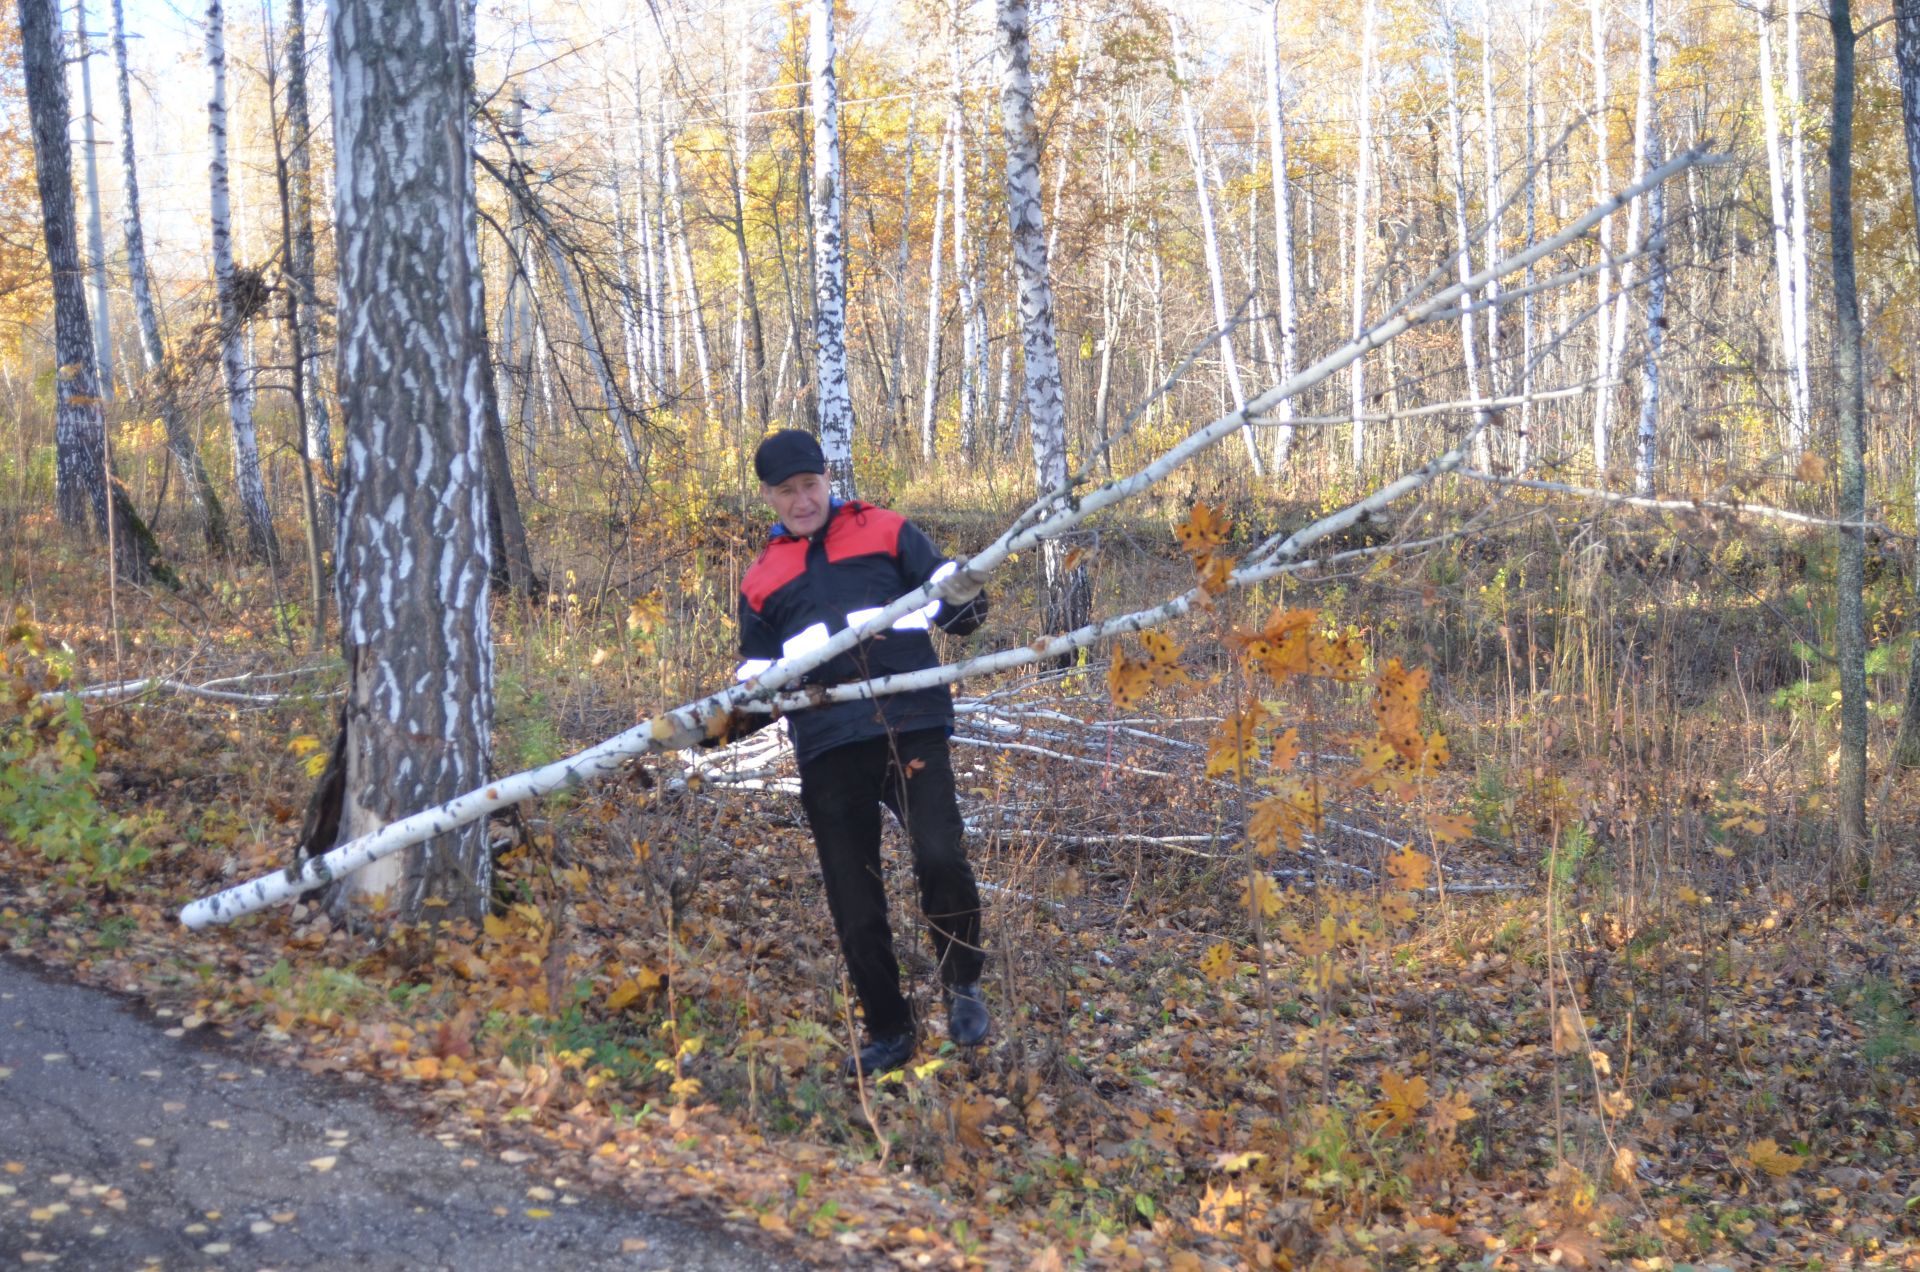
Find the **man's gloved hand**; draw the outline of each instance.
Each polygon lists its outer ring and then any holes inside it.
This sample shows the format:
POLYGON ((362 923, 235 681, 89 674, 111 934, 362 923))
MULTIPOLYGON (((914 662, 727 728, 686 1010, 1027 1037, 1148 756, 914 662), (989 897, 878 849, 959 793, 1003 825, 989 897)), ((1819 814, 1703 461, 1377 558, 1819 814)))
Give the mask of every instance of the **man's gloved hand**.
POLYGON ((951 580, 944 584, 946 595, 945 600, 953 609, 958 609, 968 604, 981 594, 984 589, 984 581, 977 580, 967 573, 960 572, 952 576, 951 580))
POLYGON ((715 749, 743 740, 771 724, 774 717, 769 713, 731 712, 720 722, 717 731, 711 731, 696 744, 702 749, 715 749))

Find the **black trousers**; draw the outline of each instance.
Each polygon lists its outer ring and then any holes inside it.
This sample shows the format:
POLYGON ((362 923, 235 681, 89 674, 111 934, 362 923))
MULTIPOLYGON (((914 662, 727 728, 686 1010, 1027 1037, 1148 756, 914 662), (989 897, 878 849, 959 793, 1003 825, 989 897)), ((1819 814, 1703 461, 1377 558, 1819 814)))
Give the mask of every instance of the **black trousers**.
POLYGON ((893 1035, 913 1028, 911 1010, 901 991, 880 854, 882 803, 894 812, 909 836, 920 895, 943 985, 976 983, 983 967, 978 889, 964 850, 963 833, 945 729, 929 729, 870 739, 836 748, 801 764, 801 797, 815 840, 831 914, 872 1038, 893 1035))

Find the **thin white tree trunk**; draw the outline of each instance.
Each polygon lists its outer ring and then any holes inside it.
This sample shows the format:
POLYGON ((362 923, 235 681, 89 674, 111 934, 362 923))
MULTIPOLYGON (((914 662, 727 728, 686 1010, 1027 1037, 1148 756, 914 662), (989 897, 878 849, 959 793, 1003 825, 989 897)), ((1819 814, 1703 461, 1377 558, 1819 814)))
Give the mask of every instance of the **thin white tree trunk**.
MULTIPOLYGON (((1449 39, 1443 61, 1447 94, 1449 137, 1454 174, 1453 186, 1458 276, 1463 280, 1472 275, 1472 245, 1468 216, 1467 177, 1464 134, 1461 115, 1456 61, 1460 50, 1458 31, 1449 12, 1442 12, 1449 39)), ((1477 401, 1481 396, 1479 366, 1473 317, 1464 308, 1459 320, 1465 374, 1469 397, 1477 401)), ((1473 450, 1475 466, 1485 471, 1489 465, 1488 422, 1482 412, 1481 427, 1476 430, 1473 450)))
POLYGON ((1788 185, 1774 75, 1772 13, 1756 9, 1760 63, 1762 119, 1767 166, 1776 285, 1779 349, 1789 368, 1786 448, 1790 462, 1797 462, 1806 445, 1806 422, 1802 419, 1796 371, 1798 334, 1795 301, 1794 257, 1791 234, 1791 219, 1787 204, 1788 185))
POLYGON ((979 307, 977 282, 968 258, 966 178, 966 109, 963 90, 961 47, 961 0, 951 0, 949 8, 951 117, 953 129, 952 174, 952 213, 953 261, 958 297, 962 352, 960 376, 960 452, 971 457, 976 443, 985 385, 981 370, 985 353, 980 347, 982 333, 973 319, 979 307))
MULTIPOLYGON (((1375 38, 1375 0, 1363 0, 1360 78, 1355 99, 1358 127, 1352 227, 1352 263, 1350 273, 1351 335, 1356 336, 1364 329, 1367 261, 1366 244, 1371 232, 1367 214, 1372 153, 1371 85, 1375 38)), ((1356 359, 1350 370, 1350 407, 1352 416, 1351 461, 1356 475, 1364 468, 1366 445, 1364 414, 1365 385, 1363 360, 1356 359)))
MULTIPOLYGON (((288 63, 287 114, 290 142, 287 154, 289 197, 293 219, 291 242, 291 274, 298 300, 298 325, 305 366, 302 382, 309 457, 317 459, 330 486, 336 477, 330 413, 324 389, 315 267, 316 253, 312 214, 311 148, 313 129, 309 103, 304 0, 289 0, 287 11, 286 48, 288 63)), ((336 503, 332 491, 322 495, 321 505, 330 515, 336 503)))
POLYGON ((846 279, 843 224, 843 194, 839 144, 839 117, 832 8, 833 0, 810 0, 809 67, 813 121, 811 204, 814 235, 814 322, 817 402, 821 443, 834 491, 845 499, 855 496, 852 444, 854 420, 847 377, 846 344, 846 279))
POLYGON ((88 244, 94 291, 93 318, 99 388, 104 399, 110 402, 114 398, 112 343, 108 285, 91 77, 91 47, 86 22, 86 0, 78 0, 76 21, 78 54, 82 92, 82 117, 85 179, 88 205, 88 244))
POLYGON ((246 321, 241 314, 236 293, 229 183, 224 16, 221 0, 208 0, 205 43, 212 84, 208 108, 210 147, 211 242, 218 301, 223 372, 235 455, 235 479, 253 551, 270 562, 277 556, 277 546, 263 483, 253 411, 253 393, 243 352, 246 321))
MULTIPOLYGON (((616 303, 621 329, 628 395, 638 404, 649 400, 643 389, 643 375, 639 317, 636 306, 632 264, 635 238, 640 237, 626 207, 624 166, 621 161, 610 83, 605 88, 603 103, 609 150, 608 163, 614 218, 613 253, 616 269, 616 303)), ((640 86, 636 78, 636 95, 640 86)))
MULTIPOLYGON (((1170 14, 1168 19, 1174 76, 1177 80, 1182 129, 1193 172, 1201 235, 1208 275, 1223 375, 1235 410, 1243 408, 1246 398, 1235 358, 1232 327, 1221 264, 1219 244, 1213 212, 1208 169, 1200 137, 1196 111, 1188 84, 1180 17, 1170 14)), ((1264 474, 1264 463, 1253 428, 1246 428, 1243 438, 1250 465, 1256 477, 1264 474)))
POLYGON ((666 157, 667 204, 672 210, 670 224, 679 271, 684 281, 686 316, 702 391, 702 415, 714 414, 717 406, 714 393, 711 355, 705 327, 705 311, 698 278, 693 269, 684 202, 681 189, 676 136, 667 142, 666 157))
POLYGON ((167 358, 152 294, 141 214, 123 1, 113 0, 113 44, 120 111, 123 196, 123 232, 126 246, 130 286, 146 373, 156 380, 160 412, 170 451, 181 470, 184 485, 203 519, 206 542, 215 551, 226 550, 224 512, 190 428, 184 419, 167 365, 167 358))
MULTIPOLYGON (((1609 316, 1613 281, 1610 259, 1615 249, 1611 221, 1602 221, 1598 233, 1599 266, 1595 280, 1595 310, 1592 366, 1597 383, 1592 420, 1592 441, 1595 470, 1603 487, 1608 463, 1608 445, 1612 392, 1608 385, 1615 375, 1610 360, 1611 349, 1609 316)), ((1594 199, 1604 198, 1612 183, 1610 168, 1610 132, 1606 0, 1589 0, 1593 97, 1591 123, 1595 144, 1594 199)))
MULTIPOLYGON (((1276 0, 1262 20, 1262 48, 1267 80, 1266 88, 1272 189, 1275 221, 1275 263, 1280 352, 1279 374, 1282 383, 1292 378, 1298 363, 1298 325, 1293 278, 1294 269, 1284 104, 1277 31, 1281 0, 1276 0)), ((1295 432, 1288 422, 1294 416, 1294 403, 1290 397, 1279 405, 1280 426, 1275 432, 1272 455, 1272 465, 1277 471, 1288 462, 1295 432)))
POLYGON ((941 374, 943 236, 946 211, 948 165, 957 121, 949 114, 942 136, 936 164, 936 200, 928 274, 927 329, 920 439, 922 460, 930 463, 935 456, 936 412, 941 374))
POLYGON ((1793 260, 1795 338, 1789 351, 1799 420, 1803 422, 1803 444, 1810 439, 1812 406, 1810 374, 1811 348, 1808 225, 1808 201, 1804 154, 1804 103, 1802 91, 1797 9, 1791 3, 1784 5, 1787 28, 1787 46, 1785 91, 1788 120, 1791 239, 1793 260))
MULTIPOLYGON (((1536 61, 1539 20, 1539 0, 1528 0, 1523 81, 1524 143, 1524 233, 1526 250, 1534 246, 1537 223, 1537 203, 1540 175, 1536 170, 1537 150, 1536 125, 1536 61)), ((1539 413, 1533 401, 1534 326, 1535 297, 1532 291, 1533 269, 1530 263, 1523 274, 1521 368, 1517 378, 1522 399, 1520 436, 1516 448, 1516 471, 1523 472, 1532 464, 1533 436, 1539 413)))
MULTIPOLYGON (((1668 284, 1667 247, 1663 240, 1656 249, 1651 268, 1647 309, 1647 347, 1642 366, 1642 387, 1635 483, 1636 493, 1644 497, 1653 494, 1656 459, 1660 397, 1659 359, 1664 342, 1666 325, 1665 308, 1668 284)), ((1657 186, 1651 191, 1650 230, 1654 236, 1664 236, 1665 186, 1657 186)), ((1659 125, 1654 122, 1646 144, 1650 163, 1657 165, 1659 158, 1659 125)), ((1647 21, 1652 22, 1652 0, 1647 1, 1647 21)))
MULTIPOLYGON (((1481 89, 1484 241, 1483 258, 1489 261, 1499 259, 1503 219, 1498 157, 1496 96, 1494 92, 1492 52, 1493 39, 1490 11, 1492 0, 1481 0, 1481 89)), ((1500 330, 1499 281, 1489 283, 1483 295, 1486 305, 1486 357, 1491 385, 1500 361, 1500 330)))
MULTIPOLYGON (((1633 178, 1636 183, 1650 166, 1653 128, 1651 113, 1654 83, 1657 72, 1657 27, 1652 0, 1648 0, 1642 15, 1638 83, 1635 112, 1633 178)), ((1616 292, 1611 301, 1611 322, 1606 363, 1606 374, 1599 391, 1609 399, 1615 394, 1611 384, 1622 376, 1634 270, 1634 261, 1630 258, 1620 264, 1616 292)), ((1625 246, 1630 252, 1640 247, 1645 199, 1638 199, 1629 206, 1625 246)))
POLYGON ((607 417, 613 423, 630 471, 638 478, 644 477, 644 463, 628 420, 626 411, 603 355, 600 341, 573 280, 570 265, 558 244, 549 242, 549 259, 558 278, 581 343, 581 347, 596 378, 607 417))
POLYGON ((894 315, 888 331, 888 349, 890 370, 886 411, 888 426, 896 434, 904 432, 907 395, 903 381, 908 310, 907 274, 910 258, 919 96, 910 100, 904 147, 904 173, 901 206, 901 228, 894 273, 894 315))

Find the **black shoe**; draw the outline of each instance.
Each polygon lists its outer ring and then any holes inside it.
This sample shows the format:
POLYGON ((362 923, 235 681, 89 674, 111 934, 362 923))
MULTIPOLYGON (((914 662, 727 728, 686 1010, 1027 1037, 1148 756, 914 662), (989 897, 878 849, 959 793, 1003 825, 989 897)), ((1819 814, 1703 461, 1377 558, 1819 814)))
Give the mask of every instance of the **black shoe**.
POLYGON ((857 1056, 849 1058, 844 1067, 844 1076, 851 1078, 862 1076, 873 1078, 887 1072, 900 1069, 912 1058, 916 1048, 916 1035, 910 1031, 874 1038, 861 1048, 857 1056))
POLYGON ((950 1040, 958 1046, 969 1047, 979 1046, 987 1040, 991 1032, 991 1021, 978 982, 967 985, 947 987, 950 1040))

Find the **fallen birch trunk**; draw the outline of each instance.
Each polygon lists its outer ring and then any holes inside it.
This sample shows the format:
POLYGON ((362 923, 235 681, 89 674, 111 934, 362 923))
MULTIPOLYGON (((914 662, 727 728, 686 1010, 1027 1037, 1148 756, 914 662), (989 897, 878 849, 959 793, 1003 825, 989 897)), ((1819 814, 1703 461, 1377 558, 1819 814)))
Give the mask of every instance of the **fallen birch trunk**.
MULTIPOLYGON (((182 908, 180 921, 195 930, 241 917, 320 887, 393 853, 460 828, 503 808, 612 774, 647 752, 683 749, 718 731, 733 711, 768 700, 788 710, 927 687, 1073 652, 1105 638, 1155 627, 1190 611, 1204 593, 1197 588, 1162 604, 1023 646, 920 672, 846 686, 780 694, 780 690, 916 609, 967 584, 982 584, 1006 559, 1159 482, 1197 455, 1285 400, 1313 387, 1462 298, 1575 242, 1633 198, 1692 166, 1728 161, 1691 150, 1601 202, 1548 239, 1400 309, 1311 367, 1194 432, 1139 471, 1075 498, 1071 482, 1043 494, 1000 537, 941 582, 919 587, 806 654, 779 661, 759 676, 666 712, 561 761, 501 779, 301 862, 197 900, 182 908)), ((1264 544, 1229 579, 1237 587, 1350 557, 1342 552, 1319 562, 1293 560, 1314 543, 1359 522, 1462 464, 1466 444, 1486 425, 1483 416, 1450 451, 1351 505, 1272 545, 1264 544)))

